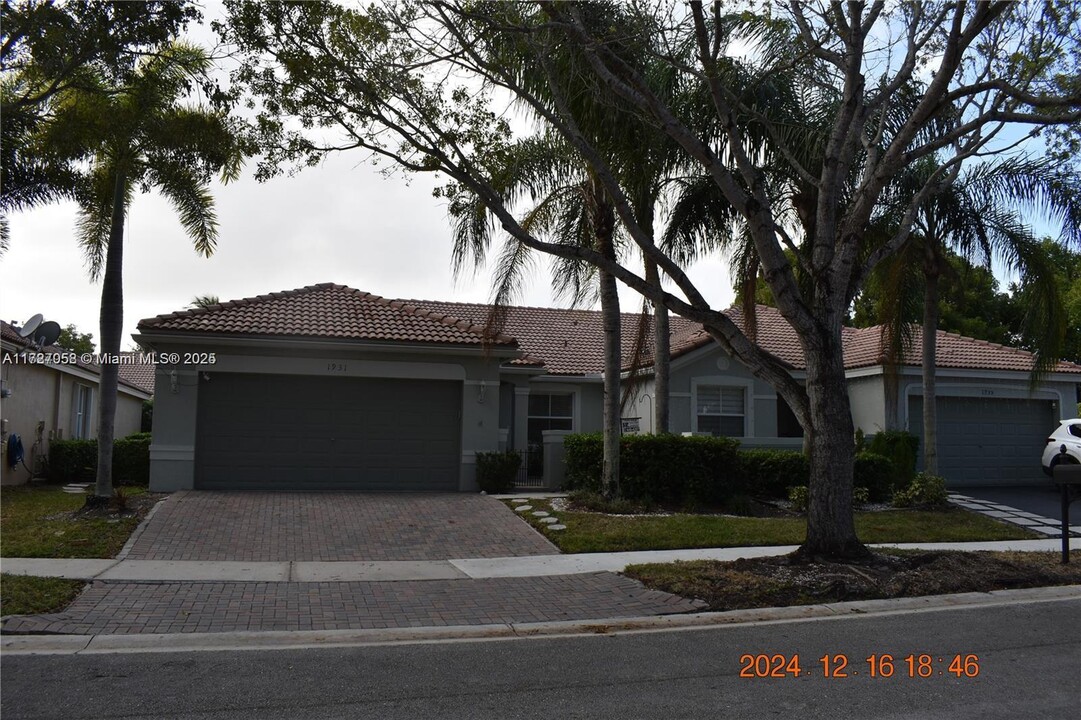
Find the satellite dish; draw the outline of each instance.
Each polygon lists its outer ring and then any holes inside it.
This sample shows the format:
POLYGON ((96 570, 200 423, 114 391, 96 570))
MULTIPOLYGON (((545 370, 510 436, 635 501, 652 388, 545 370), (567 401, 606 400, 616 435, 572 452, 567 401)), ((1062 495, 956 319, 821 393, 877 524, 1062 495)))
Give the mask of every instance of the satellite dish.
POLYGON ((46 347, 55 343, 59 337, 61 332, 61 326, 56 322, 50 320, 39 325, 34 333, 34 342, 40 347, 46 347))
POLYGON ((34 314, 19 330, 19 335, 24 338, 30 337, 33 333, 43 321, 43 316, 40 314, 34 314))

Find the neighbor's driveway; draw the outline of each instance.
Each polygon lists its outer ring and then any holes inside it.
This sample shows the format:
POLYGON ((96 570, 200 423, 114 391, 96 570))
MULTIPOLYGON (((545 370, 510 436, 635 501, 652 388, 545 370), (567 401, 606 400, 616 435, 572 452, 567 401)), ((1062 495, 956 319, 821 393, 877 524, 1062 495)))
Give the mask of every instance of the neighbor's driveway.
POLYGON ((256 493, 184 491, 173 494, 158 508, 126 557, 135 560, 279 561, 375 561, 430 560, 558 554, 557 549, 501 503, 489 497, 473 494, 256 493))

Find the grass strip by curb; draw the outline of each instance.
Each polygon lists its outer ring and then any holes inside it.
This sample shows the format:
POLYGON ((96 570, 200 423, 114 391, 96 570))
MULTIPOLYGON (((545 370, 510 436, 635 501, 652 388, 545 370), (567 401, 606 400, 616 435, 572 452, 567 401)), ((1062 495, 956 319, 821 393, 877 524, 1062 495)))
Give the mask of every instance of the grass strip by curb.
POLYGON ((51 613, 62 610, 73 601, 85 584, 81 581, 56 578, 37 577, 0 573, 0 615, 21 615, 51 613))
MULTIPOLYGON (((807 528, 804 518, 767 518, 685 514, 622 516, 570 511, 553 511, 548 500, 529 500, 534 510, 518 514, 566 553, 612 552, 723 547, 799 545, 804 539, 807 528), (561 531, 550 531, 530 513, 537 510, 548 511, 567 527, 561 531)), ((964 510, 952 509, 938 511, 902 510, 857 513, 855 519, 858 537, 865 543, 911 542, 958 542, 1033 539, 1042 537, 1020 527, 964 510)))
MULTIPOLYGON (((135 514, 117 518, 72 516, 72 513, 82 507, 86 499, 85 495, 69 494, 54 486, 39 487, 5 487, 0 494, 0 530, 3 536, 0 551, 4 557, 49 558, 112 558, 118 553, 141 520, 141 516, 135 514)), ((131 498, 144 494, 146 489, 124 487, 122 491, 126 497, 131 498)))

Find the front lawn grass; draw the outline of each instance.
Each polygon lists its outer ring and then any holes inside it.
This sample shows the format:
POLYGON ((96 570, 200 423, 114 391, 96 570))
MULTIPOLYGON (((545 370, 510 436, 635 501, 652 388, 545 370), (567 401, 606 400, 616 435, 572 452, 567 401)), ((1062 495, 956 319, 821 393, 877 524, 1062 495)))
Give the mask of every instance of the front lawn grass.
MULTIPOLYGON (((5 487, 0 493, 0 557, 52 558, 110 558, 116 555, 140 522, 142 513, 110 517, 94 516, 81 516, 74 512, 83 507, 87 496, 69 494, 54 486, 23 487, 5 487)), ((125 487, 120 489, 127 498, 137 498, 147 492, 144 488, 125 487)))
POLYGON ((865 560, 847 563, 833 562, 798 563, 788 556, 738 560, 729 562, 702 561, 633 565, 626 568, 623 573, 653 589, 704 601, 710 611, 789 606, 846 601, 920 596, 1074 584, 1081 583, 1081 564, 1061 565, 1059 554, 1046 552, 992 552, 922 551, 886 549, 865 560))
POLYGON ((65 608, 78 594, 84 585, 83 581, 9 574, 0 574, 0 615, 24 615, 56 612, 65 608))
MULTIPOLYGON (((768 518, 689 514, 621 516, 569 511, 553 512, 548 501, 531 500, 534 510, 548 510, 567 528, 562 531, 549 531, 528 512, 522 515, 565 553, 606 552, 724 547, 798 545, 805 539, 806 520, 802 518, 768 518)), ((857 513, 855 521, 859 538, 866 543, 905 542, 956 542, 1030 539, 1040 537, 1025 529, 960 509, 950 509, 938 511, 901 510, 857 513)))

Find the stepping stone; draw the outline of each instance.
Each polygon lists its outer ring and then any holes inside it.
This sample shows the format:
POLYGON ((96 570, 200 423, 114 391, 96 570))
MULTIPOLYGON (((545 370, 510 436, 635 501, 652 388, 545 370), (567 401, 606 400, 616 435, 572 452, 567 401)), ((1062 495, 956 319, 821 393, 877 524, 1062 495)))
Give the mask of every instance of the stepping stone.
POLYGON ((561 531, 566 529, 566 526, 562 524, 551 524, 546 527, 546 529, 554 531, 561 531))
POLYGON ((66 488, 62 488, 63 492, 70 494, 78 494, 82 495, 85 494, 85 490, 81 488, 70 488, 64 487, 66 488))
POLYGON ((510 499, 509 502, 516 504, 523 504, 529 502, 525 499, 521 498, 516 498, 518 499, 510 499))
POLYGON ((522 505, 514 508, 515 512, 519 512, 520 513, 532 510, 532 505, 522 505))
POLYGON ((541 518, 548 517, 549 513, 545 511, 535 511, 531 513, 531 514, 536 517, 541 518))
POLYGON ((1018 517, 1004 518, 1012 523, 1024 526, 1045 525, 1047 521, 1028 518, 1018 517))
POLYGON ((84 482, 82 483, 69 483, 68 486, 73 487, 88 488, 93 484, 88 482, 84 482))
POLYGON ((544 517, 538 521, 545 524, 551 524, 558 523, 558 519, 554 517, 544 517))

